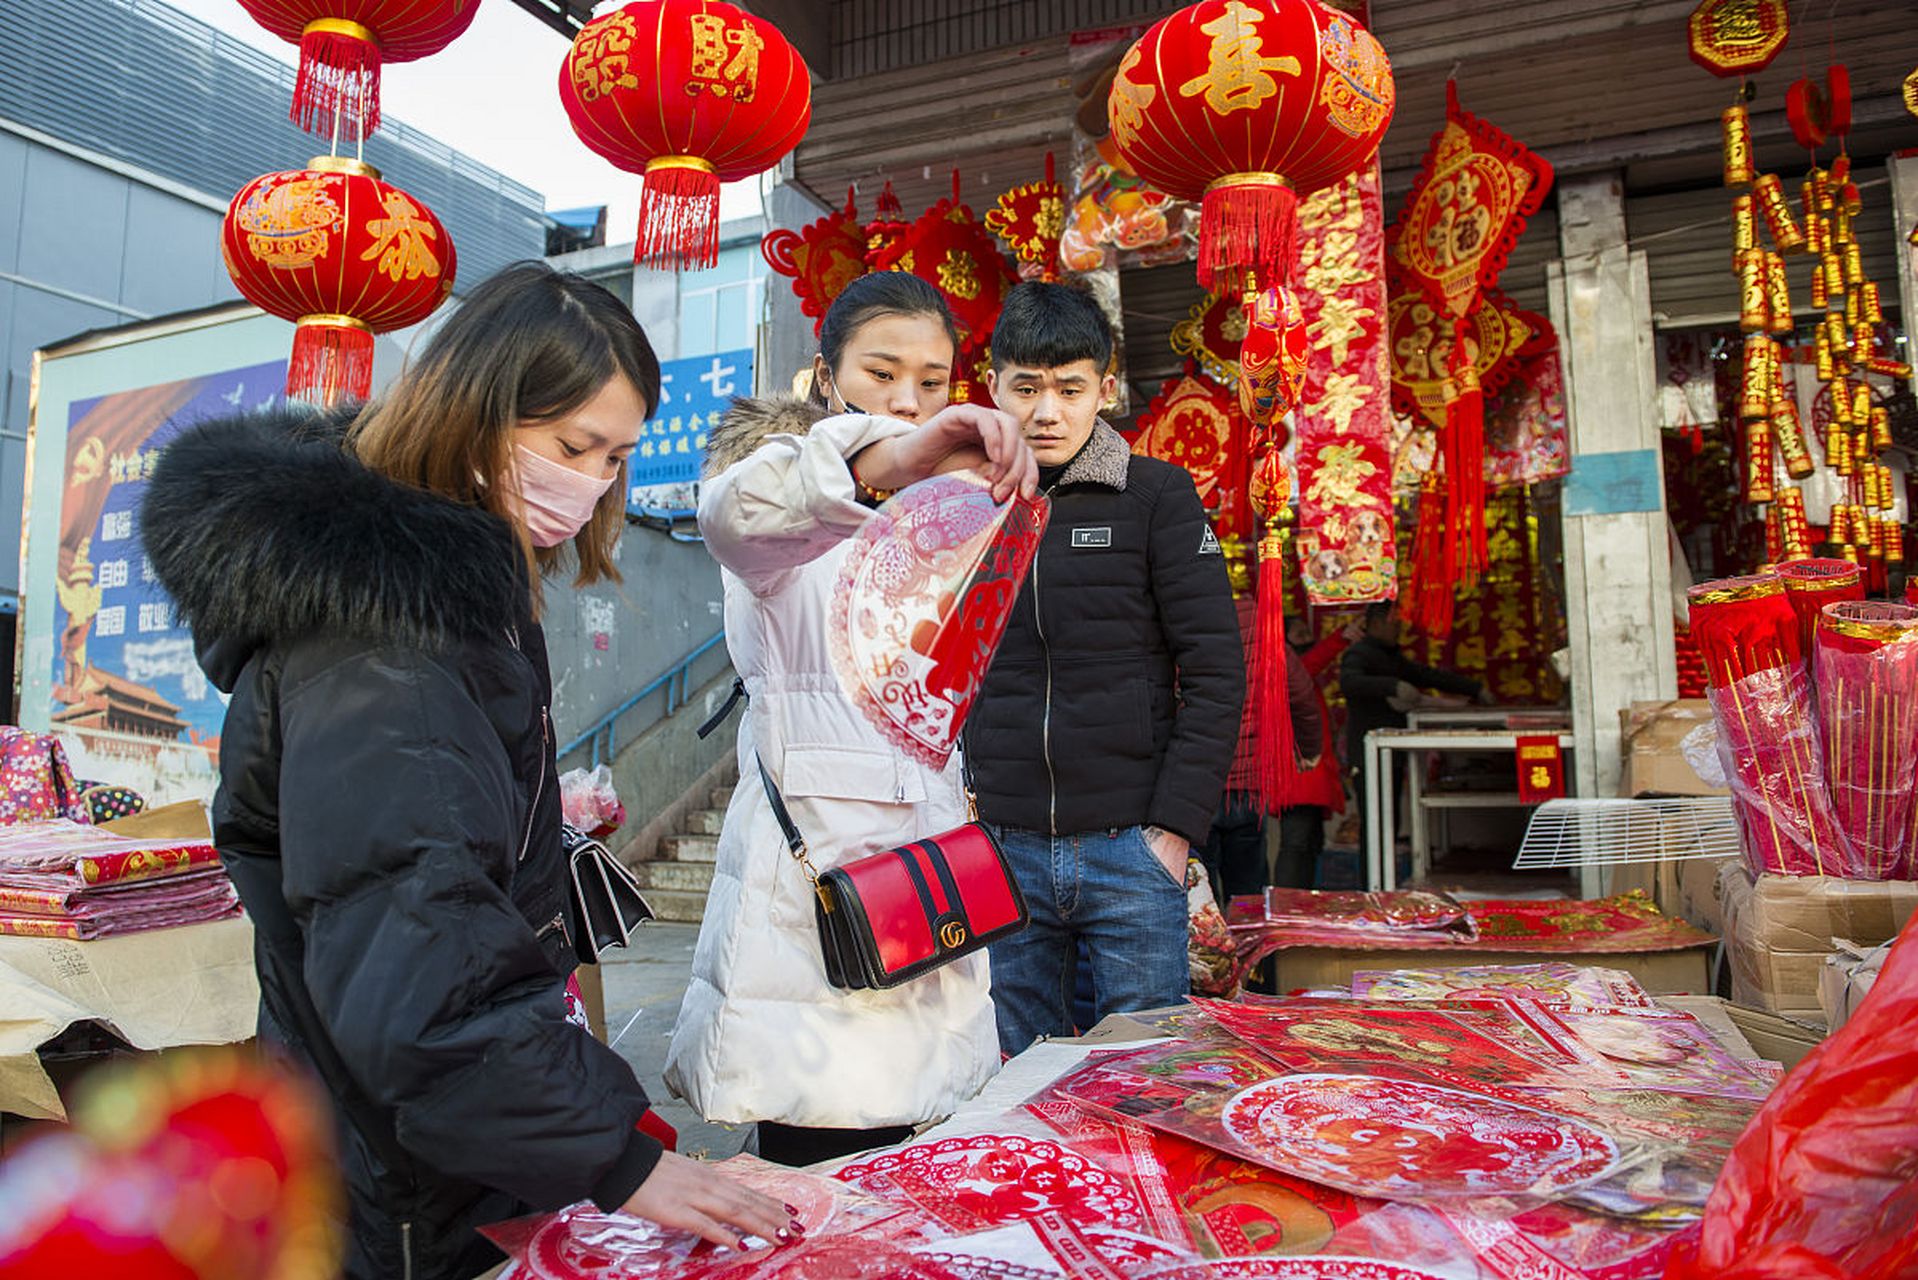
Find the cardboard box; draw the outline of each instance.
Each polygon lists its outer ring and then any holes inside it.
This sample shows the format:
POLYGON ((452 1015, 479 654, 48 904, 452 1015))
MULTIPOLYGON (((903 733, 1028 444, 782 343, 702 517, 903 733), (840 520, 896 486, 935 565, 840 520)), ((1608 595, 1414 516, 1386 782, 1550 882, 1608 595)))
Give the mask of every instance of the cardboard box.
POLYGON ((1824 1039, 1826 1034, 1822 1027, 1733 1004, 1726 1004, 1725 1011, 1758 1057, 1781 1063, 1789 1070, 1824 1039))
POLYGON ((1276 991, 1283 993, 1303 987, 1348 987, 1356 971, 1402 968, 1426 969, 1492 965, 1529 965, 1546 961, 1618 969, 1629 973, 1652 994, 1710 994, 1709 944, 1682 950, 1632 953, 1499 952, 1473 947, 1447 951, 1394 949, 1288 948, 1273 953, 1276 991))
POLYGON ((1720 893, 1726 920, 1725 936, 1735 1004, 1821 1023, 1825 1016, 1819 995, 1826 958, 1837 951, 1839 938, 1867 947, 1890 941, 1918 908, 1918 881, 1853 881, 1830 877, 1754 876, 1739 862, 1721 868, 1720 893))
POLYGON ((1693 755, 1707 752, 1713 715, 1705 699, 1680 699, 1664 702, 1636 702, 1620 712, 1622 762, 1619 794, 1626 798, 1641 796, 1703 796, 1728 794, 1725 787, 1707 782, 1693 766, 1687 752, 1688 744, 1693 755))
POLYGON ((1866 949, 1846 939, 1838 939, 1835 953, 1826 957, 1820 980, 1820 1001, 1828 1026, 1834 1031, 1843 1026, 1869 993, 1890 951, 1889 943, 1866 949))
POLYGON ((1726 932, 1721 880, 1723 867, 1738 862, 1738 857, 1728 855, 1724 857, 1696 857, 1659 863, 1656 887, 1653 894, 1655 903, 1665 914, 1675 916, 1711 933, 1721 936, 1726 932))

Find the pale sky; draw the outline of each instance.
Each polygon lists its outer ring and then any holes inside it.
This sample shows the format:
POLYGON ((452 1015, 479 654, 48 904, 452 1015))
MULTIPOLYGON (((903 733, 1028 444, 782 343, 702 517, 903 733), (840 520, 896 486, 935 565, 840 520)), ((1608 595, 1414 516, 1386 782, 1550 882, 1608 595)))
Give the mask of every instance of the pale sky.
MULTIPOLYGON (((508 0, 484 0, 469 30, 440 53, 421 60, 385 66, 382 78, 382 112, 438 139, 543 194, 548 210, 607 204, 609 244, 633 241, 642 178, 619 170, 586 148, 571 131, 558 97, 557 75, 568 48, 565 38, 508 0)), ((297 60, 297 49, 257 26, 235 0, 165 0, 174 7, 291 65, 297 60)), ((730 218, 757 213, 761 205, 756 181, 729 184, 722 194, 722 217, 730 218)))

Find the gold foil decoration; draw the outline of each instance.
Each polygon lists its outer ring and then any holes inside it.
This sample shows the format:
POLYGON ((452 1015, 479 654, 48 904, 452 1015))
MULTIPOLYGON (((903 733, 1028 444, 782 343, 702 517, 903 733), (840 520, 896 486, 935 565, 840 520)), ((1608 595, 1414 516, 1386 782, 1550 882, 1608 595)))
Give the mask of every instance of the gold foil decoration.
POLYGON ((1787 559, 1802 559, 1809 555, 1810 535, 1802 490, 1794 486, 1783 486, 1778 489, 1776 499, 1780 513, 1780 533, 1787 559))
POLYGON ((1881 406, 1874 406, 1871 410, 1869 430, 1872 448, 1880 451, 1888 449, 1892 446, 1892 438, 1888 410, 1881 406))
POLYGON ((1753 149, 1747 109, 1741 102, 1722 111, 1722 149, 1724 185, 1728 187, 1741 187, 1750 184, 1754 177, 1753 149))
POLYGON ((1815 331, 1815 366, 1817 379, 1822 382, 1829 382, 1835 376, 1835 372, 1829 335, 1822 323, 1815 331))
POLYGON ((1842 261, 1836 248, 1826 251, 1819 265, 1824 277, 1826 293, 1830 296, 1836 296, 1845 292, 1845 285, 1842 261))
POLYGON ((1861 380, 1853 390, 1853 397, 1849 421, 1853 426, 1868 429, 1873 406, 1869 387, 1861 380))
POLYGON ((1746 420, 1746 459, 1747 463, 1746 500, 1753 503, 1772 502, 1774 490, 1774 469, 1772 453, 1771 425, 1769 417, 1756 417, 1746 420))
POLYGON ((1804 249, 1805 238, 1785 197, 1780 179, 1774 174, 1762 174, 1753 181, 1753 191, 1773 242, 1779 252, 1795 252, 1804 249))
POLYGON ((1844 279, 1848 287, 1861 285, 1867 281, 1862 265, 1862 256, 1861 251, 1855 240, 1846 242, 1842 247, 1844 279))
POLYGON ((1750 419, 1761 419, 1769 416, 1771 411, 1771 395, 1775 379, 1776 349, 1772 339, 1761 334, 1756 334, 1746 337, 1741 379, 1740 417, 1750 419))
POLYGON ((1829 394, 1831 405, 1832 421, 1842 427, 1848 428, 1852 426, 1851 409, 1852 402, 1851 385, 1846 377, 1841 374, 1832 380, 1829 394))
POLYGON ((1754 199, 1750 194, 1741 194, 1734 197, 1732 202, 1734 233, 1734 266, 1739 260, 1738 255, 1758 247, 1756 228, 1756 211, 1754 199))
POLYGON ((1810 278, 1810 297, 1812 308, 1822 310, 1828 306, 1828 295, 1825 284, 1825 274, 1821 266, 1815 265, 1810 278))
POLYGON ((1827 312, 1824 326, 1827 333, 1834 365, 1841 370, 1850 365, 1849 337, 1846 329, 1843 315, 1838 312, 1827 312))
POLYGON ((1766 251, 1755 248, 1743 252, 1738 259, 1740 286, 1740 329, 1747 333, 1762 333, 1770 328, 1766 266, 1766 251))
POLYGON ((1877 282, 1866 281, 1861 287, 1863 318, 1872 325, 1881 325, 1884 321, 1879 290, 1877 282))
POLYGON ((1789 334, 1793 328, 1792 311, 1786 267, 1783 257, 1773 252, 1765 252, 1766 278, 1766 302, 1770 317, 1770 331, 1775 334, 1789 334))

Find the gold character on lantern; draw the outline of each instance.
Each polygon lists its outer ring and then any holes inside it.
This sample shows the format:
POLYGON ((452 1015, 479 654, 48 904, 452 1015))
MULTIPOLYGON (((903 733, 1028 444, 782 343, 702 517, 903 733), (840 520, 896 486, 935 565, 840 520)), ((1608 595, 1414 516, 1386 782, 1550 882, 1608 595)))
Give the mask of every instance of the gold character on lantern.
POLYGON ((730 96, 734 101, 751 102, 756 90, 759 55, 765 46, 765 40, 754 28, 750 20, 742 20, 736 27, 717 14, 701 14, 689 18, 694 44, 689 74, 694 79, 686 86, 689 94, 696 94, 705 88, 717 96, 730 96))
POLYGON ((420 211, 402 191, 389 188, 382 197, 387 217, 367 220, 366 231, 377 239, 361 255, 362 262, 379 258, 375 268, 396 282, 441 275, 441 265, 430 240, 438 238, 435 228, 420 216, 420 211))
POLYGON ((1180 86, 1181 97, 1204 96, 1208 107, 1218 115, 1258 108, 1264 101, 1278 92, 1277 73, 1297 77, 1303 73, 1299 60, 1292 56, 1266 57, 1263 53, 1263 36, 1257 27, 1265 15, 1238 0, 1228 0, 1224 13, 1199 29, 1212 37, 1206 72, 1180 86))
POLYGON ((1151 107, 1156 98, 1158 88, 1151 84, 1140 84, 1132 80, 1128 74, 1142 62, 1141 48, 1135 44, 1126 54, 1116 72, 1109 101, 1110 119, 1113 134, 1121 149, 1130 148, 1138 142, 1145 111, 1151 107))
POLYGON ((636 90, 640 83, 631 70, 629 52, 636 38, 636 20, 622 13, 614 13, 588 24, 580 33, 571 67, 573 85, 581 100, 589 103, 617 89, 636 90))
POLYGON ((246 236, 247 250, 261 263, 276 270, 299 270, 326 256, 330 237, 340 221, 341 211, 322 178, 300 178, 281 183, 262 183, 247 199, 234 219, 246 236))

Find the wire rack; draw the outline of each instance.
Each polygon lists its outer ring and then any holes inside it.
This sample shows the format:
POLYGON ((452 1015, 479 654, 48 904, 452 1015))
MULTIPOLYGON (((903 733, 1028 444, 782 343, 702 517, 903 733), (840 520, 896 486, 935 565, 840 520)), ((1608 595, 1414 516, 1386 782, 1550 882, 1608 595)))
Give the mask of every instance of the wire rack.
POLYGON ((1728 796, 1624 799, 1559 799, 1547 801, 1532 814, 1513 869, 1566 869, 1737 855, 1740 851, 1739 835, 1728 796))

